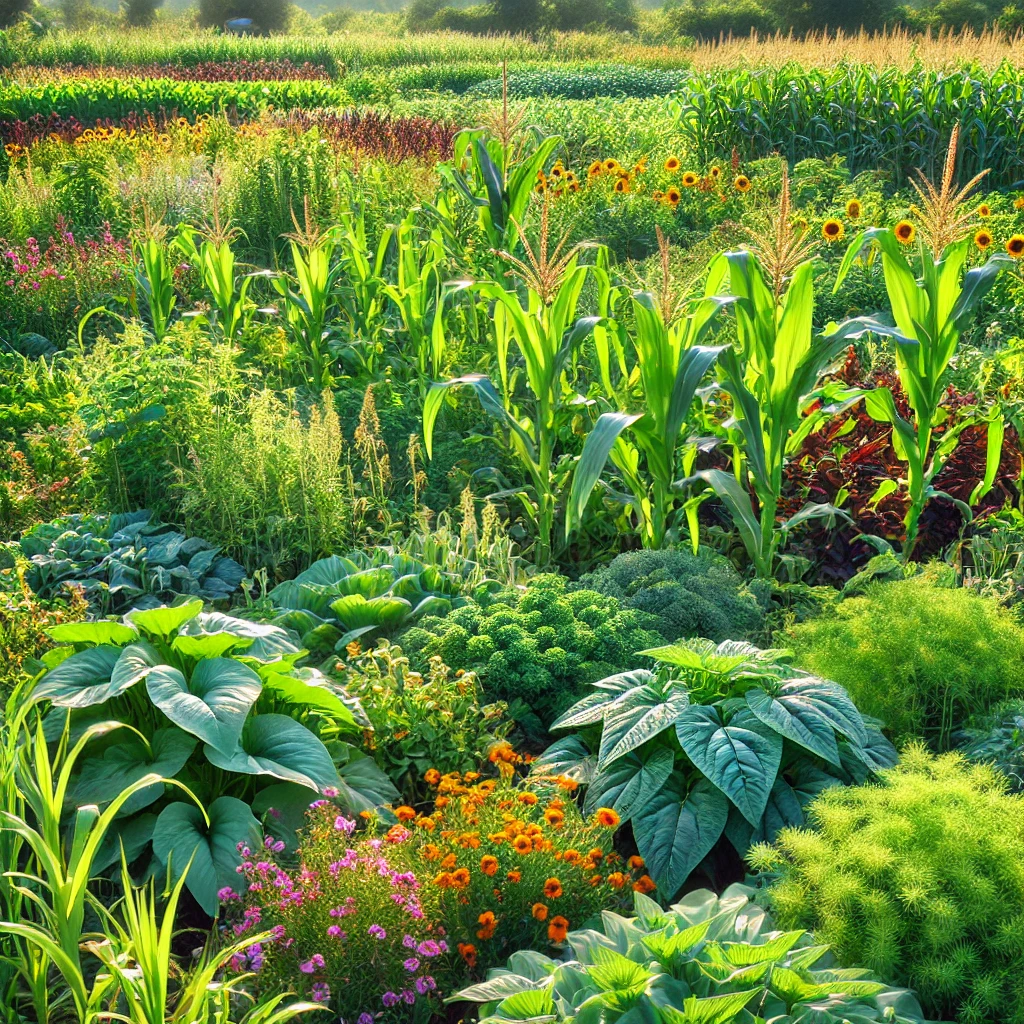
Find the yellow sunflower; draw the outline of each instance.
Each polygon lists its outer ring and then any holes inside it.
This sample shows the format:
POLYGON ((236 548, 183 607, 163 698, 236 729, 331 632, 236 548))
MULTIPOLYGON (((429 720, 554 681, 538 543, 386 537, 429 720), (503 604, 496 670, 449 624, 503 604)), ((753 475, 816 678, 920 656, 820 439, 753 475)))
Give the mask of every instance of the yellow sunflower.
POLYGON ((991 209, 988 204, 982 203, 977 207, 977 214, 982 220, 991 216, 991 209))
POLYGON ((678 157, 674 156, 670 156, 665 160, 664 167, 665 171, 672 173, 678 170, 680 166, 680 161, 678 157))
POLYGON ((827 241, 832 242, 841 241, 845 233, 845 229, 842 222, 834 218, 830 218, 823 223, 821 231, 822 235, 827 241))
POLYGON ((1015 234, 1008 239, 1005 246, 1007 253, 1015 259, 1020 259, 1024 254, 1024 235, 1019 234, 1015 234))
POLYGON ((993 243, 993 238, 990 232, 986 229, 982 228, 975 233, 974 238, 974 242, 976 246, 980 251, 984 251, 990 247, 993 243))
POLYGON ((894 227, 893 231, 897 240, 906 245, 912 244, 916 236, 916 228, 912 223, 906 220, 902 220, 894 227))
POLYGON ((737 191, 741 193, 745 193, 749 191, 751 187, 751 181, 747 176, 740 174, 734 180, 734 186, 737 191))
POLYGON ((686 171, 682 177, 682 183, 684 187, 689 188, 696 186, 699 180, 699 176, 693 171, 686 171))
POLYGON ((860 218, 862 214, 862 205, 859 199, 853 198, 846 202, 846 215, 852 220, 856 220, 860 218))

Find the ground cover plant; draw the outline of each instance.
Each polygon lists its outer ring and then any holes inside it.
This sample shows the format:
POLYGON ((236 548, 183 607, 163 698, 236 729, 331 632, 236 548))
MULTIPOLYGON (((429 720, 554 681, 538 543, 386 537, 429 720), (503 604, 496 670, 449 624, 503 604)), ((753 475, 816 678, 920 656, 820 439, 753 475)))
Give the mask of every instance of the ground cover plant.
POLYGON ((79 0, 40 4, 0 4, 0 965, 2 1003, 11 1021, 278 1024, 299 1015, 351 1024, 576 1020, 580 1024, 1024 1020, 1021 864, 1024 343, 1024 195, 1020 159, 1022 17, 999 3, 871 4, 862 31, 828 2, 635 5, 626 0, 379 3, 315 14, 272 0, 202 3, 195 16, 134 0, 116 13, 79 0))

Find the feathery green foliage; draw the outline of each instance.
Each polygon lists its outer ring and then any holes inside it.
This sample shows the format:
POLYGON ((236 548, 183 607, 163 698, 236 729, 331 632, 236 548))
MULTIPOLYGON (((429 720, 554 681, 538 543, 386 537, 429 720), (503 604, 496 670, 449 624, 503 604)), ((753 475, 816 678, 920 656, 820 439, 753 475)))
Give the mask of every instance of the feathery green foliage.
POLYGON ((990 767, 970 765, 957 753, 934 757, 917 744, 906 751, 900 765, 882 774, 881 784, 825 790, 808 809, 815 831, 798 829, 781 832, 776 848, 758 847, 750 858, 756 867, 779 870, 780 877, 769 890, 769 899, 782 927, 813 929, 818 940, 829 943, 841 962, 866 967, 889 980, 914 987, 928 1014, 964 1024, 1020 1024, 1024 1013, 1024 798, 1005 794, 1005 780, 990 767))

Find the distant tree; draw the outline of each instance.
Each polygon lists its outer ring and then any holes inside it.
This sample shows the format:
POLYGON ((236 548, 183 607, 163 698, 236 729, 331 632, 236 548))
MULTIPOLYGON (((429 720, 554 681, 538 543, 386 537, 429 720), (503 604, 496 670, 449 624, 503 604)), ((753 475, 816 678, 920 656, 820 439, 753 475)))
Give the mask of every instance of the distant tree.
POLYGON ((552 27, 565 31, 608 28, 618 31, 628 31, 636 28, 636 8, 634 0, 551 0, 545 21, 549 21, 552 27))
POLYGON ((491 0, 494 13, 494 27, 500 31, 515 32, 535 32, 541 25, 541 5, 540 0, 491 0))
POLYGON ((31 8, 33 0, 0 0, 0 28, 6 28, 14 24, 20 19, 23 14, 28 12, 31 8))
POLYGON ((775 17, 757 0, 688 0, 666 11, 667 22, 677 34, 703 40, 716 40, 723 36, 748 36, 752 30, 762 33, 772 32, 776 27, 775 17))
POLYGON ((248 18, 252 20, 255 31, 264 33, 281 32, 287 29, 290 16, 290 5, 288 0, 200 0, 199 9, 199 23, 205 27, 222 26, 226 21, 237 18, 248 18))
POLYGON ((122 0, 122 11, 127 24, 134 27, 147 27, 154 21, 157 7, 161 5, 164 0, 122 0))
POLYGON ((854 31, 863 28, 870 31, 879 29, 894 19, 897 8, 895 0, 766 0, 765 8, 783 30, 792 30, 799 33, 824 29, 854 31))

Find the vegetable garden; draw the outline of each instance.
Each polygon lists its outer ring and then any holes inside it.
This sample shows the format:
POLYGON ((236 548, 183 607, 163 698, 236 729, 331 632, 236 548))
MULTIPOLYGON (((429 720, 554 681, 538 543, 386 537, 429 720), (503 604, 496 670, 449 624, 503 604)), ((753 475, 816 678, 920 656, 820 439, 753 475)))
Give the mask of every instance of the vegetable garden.
POLYGON ((648 46, 622 35, 227 35, 33 31, 24 22, 0 33, 0 1014, 9 1023, 275 1024, 301 1016, 344 1023, 793 1024, 1024 1021, 1024 271, 1019 42, 993 34, 648 46))

